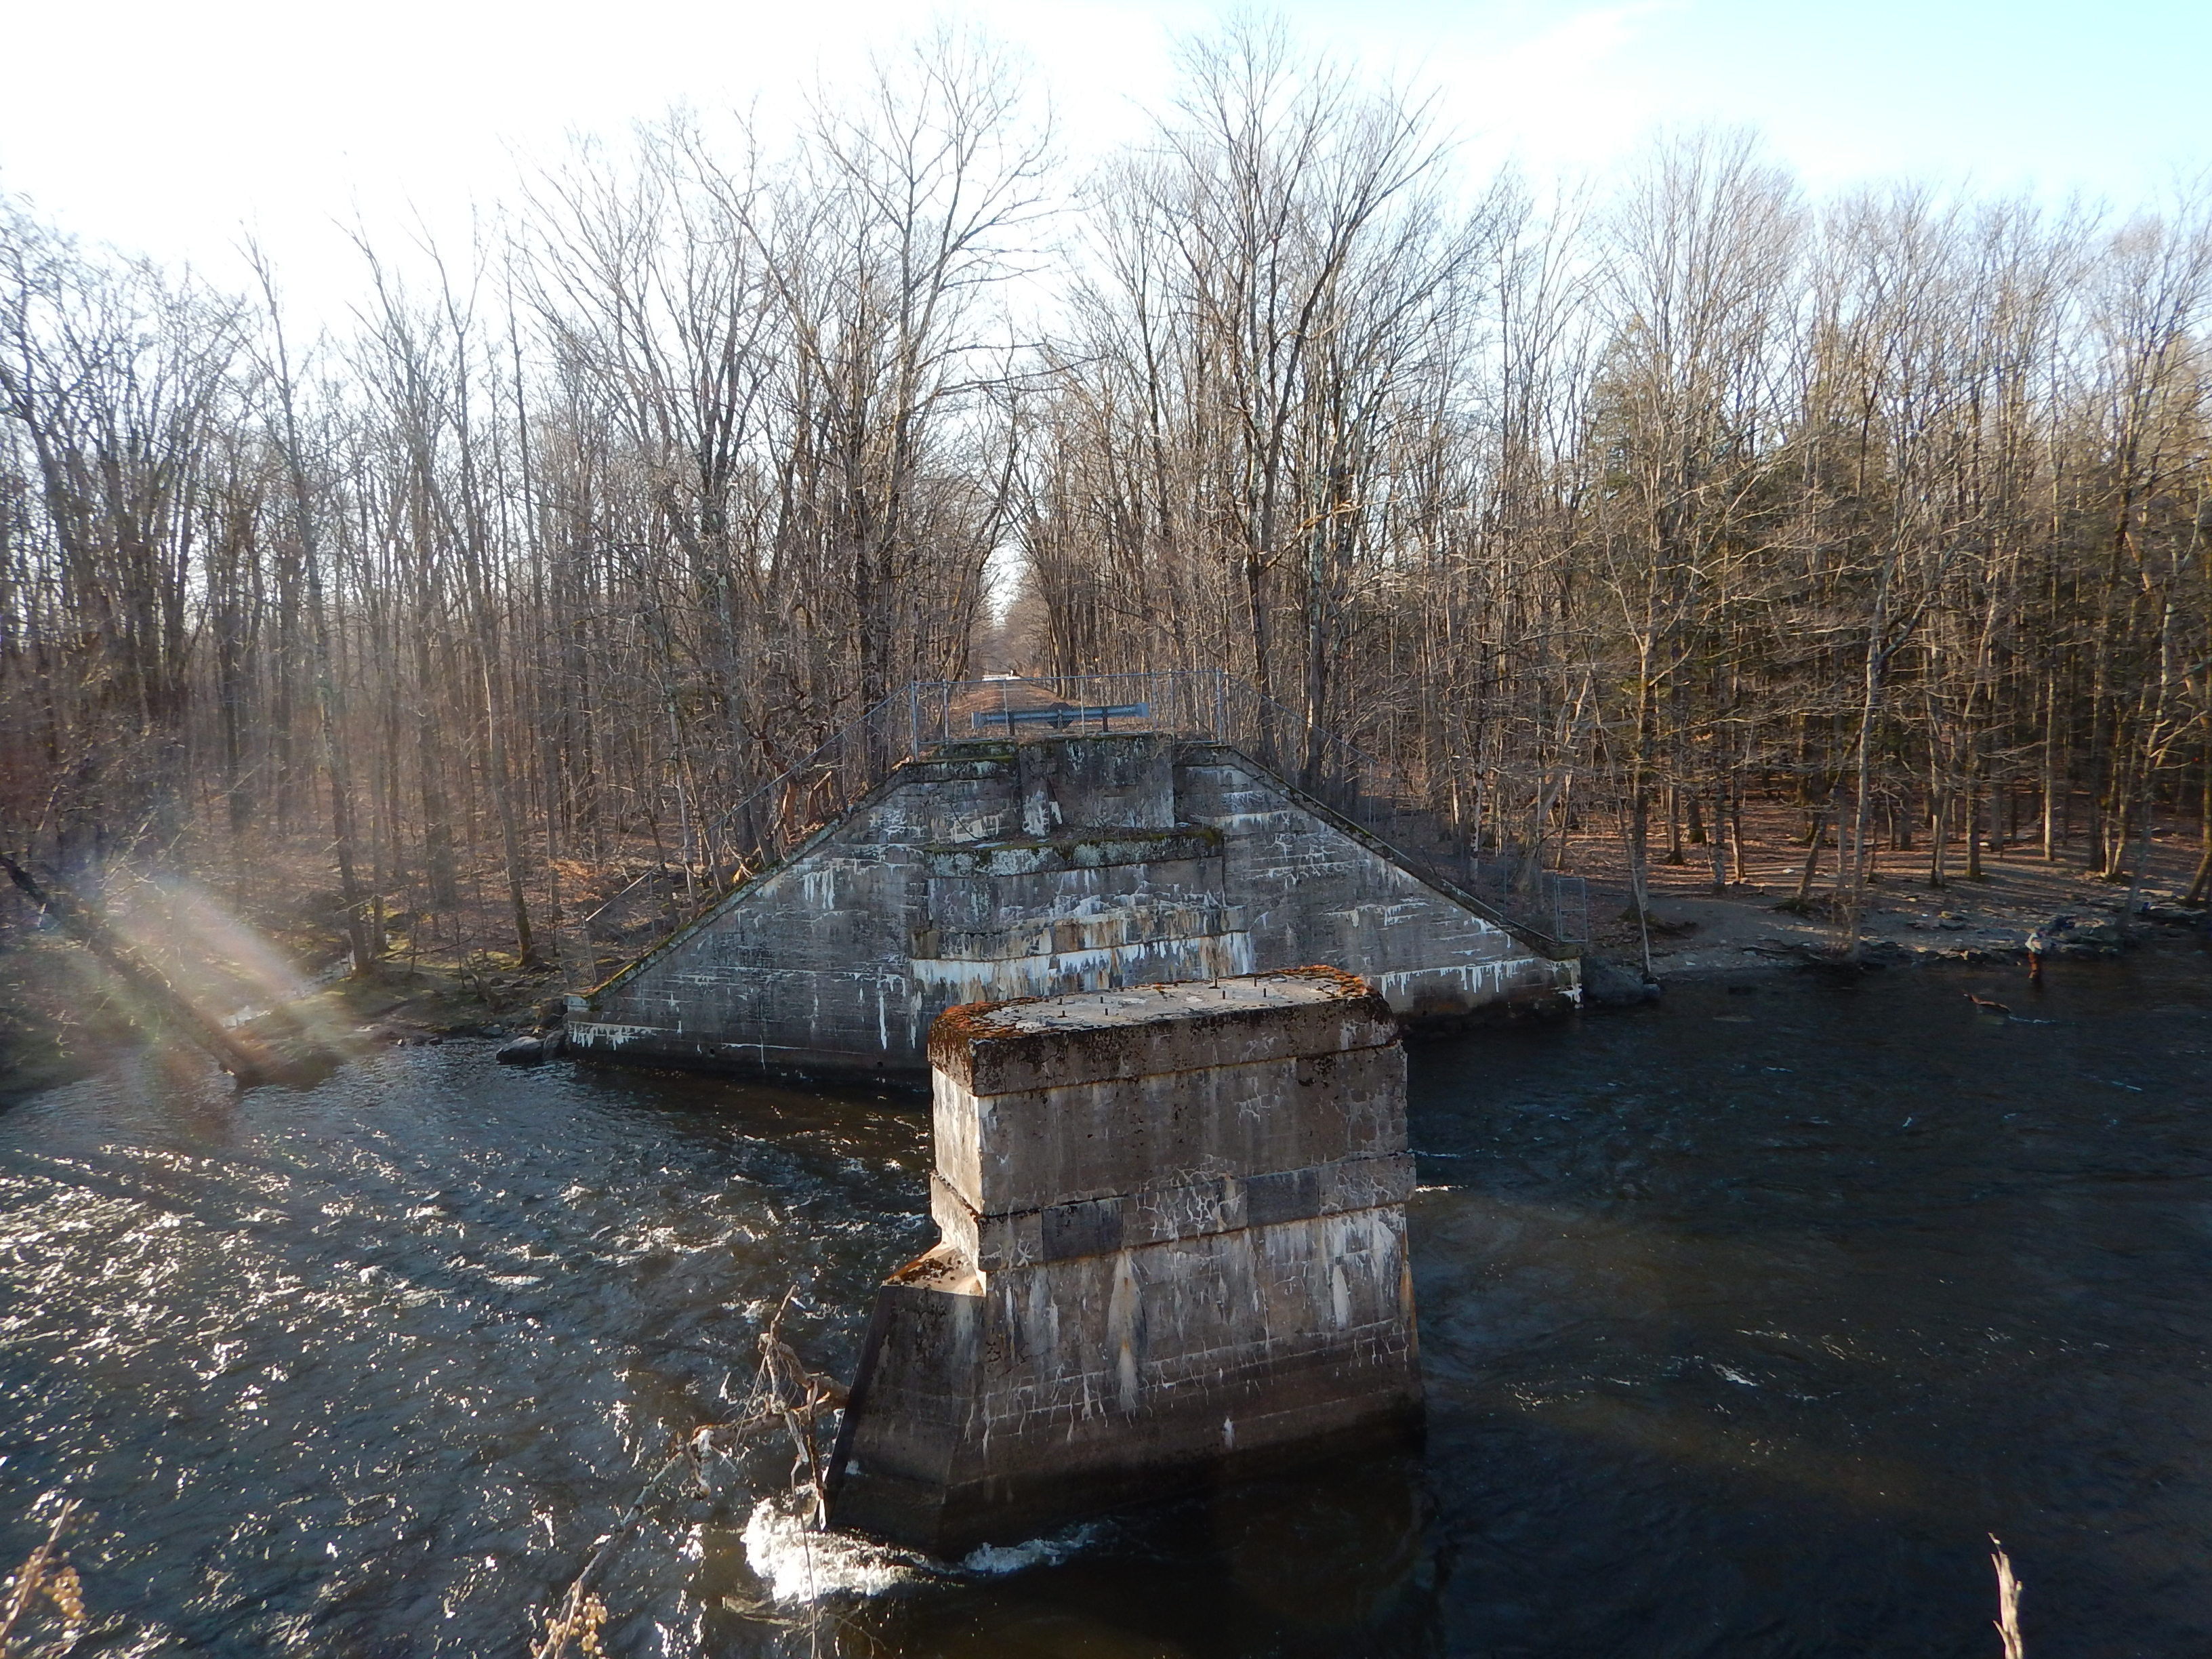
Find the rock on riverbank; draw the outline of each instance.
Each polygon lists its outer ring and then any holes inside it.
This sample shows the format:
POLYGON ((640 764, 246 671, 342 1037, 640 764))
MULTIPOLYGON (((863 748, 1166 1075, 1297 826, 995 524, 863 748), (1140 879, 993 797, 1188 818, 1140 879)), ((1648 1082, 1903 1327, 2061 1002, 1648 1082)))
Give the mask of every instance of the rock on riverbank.
MULTIPOLYGON (((2173 894, 2145 894, 2132 916, 2125 915, 2126 890, 2061 869, 2014 870, 1984 883, 1956 882, 1940 892, 1888 884, 1877 889, 1862 923, 1861 963, 1870 967, 1900 967, 1935 962, 2013 962, 2114 958, 2131 945, 2154 939, 2212 939, 2212 917, 2173 894)), ((1660 981, 1837 961, 1842 936, 1834 921, 1818 904, 1800 911, 1775 890, 1738 888, 1721 896, 1669 896, 1656 903, 1650 916, 1652 975, 1660 981)), ((1607 987, 1606 994, 1585 991, 1585 1006, 1626 1006, 1642 1000, 1641 939, 1632 921, 1610 930, 1585 963, 1585 987, 1607 987)))

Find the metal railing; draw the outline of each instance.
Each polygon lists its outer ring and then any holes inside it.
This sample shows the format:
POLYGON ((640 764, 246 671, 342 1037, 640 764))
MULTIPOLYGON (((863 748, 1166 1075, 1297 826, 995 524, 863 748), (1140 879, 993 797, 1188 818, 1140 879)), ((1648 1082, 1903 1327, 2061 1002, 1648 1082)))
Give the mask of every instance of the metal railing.
POLYGON ((954 744, 1035 741, 1068 734, 1160 732, 1228 744, 1273 771, 1303 794, 1380 842, 1401 863, 1548 943, 1571 946, 1589 939, 1587 895, 1583 878, 1524 867, 1516 860, 1481 858, 1460 844, 1425 803, 1425 790, 1387 757, 1370 753, 1222 670, 1059 677, 995 677, 961 682, 915 682, 886 697, 787 769, 761 785, 709 827, 708 844, 721 848, 739 883, 783 860, 906 765, 954 744))
POLYGON ((1580 874, 1521 867, 1521 860, 1486 859, 1468 854, 1457 869, 1446 866, 1445 872, 1455 885, 1502 914, 1535 928, 1563 945, 1585 945, 1591 939, 1587 880, 1580 874))
POLYGON ((1162 731, 1192 736, 1217 736, 1224 724, 1234 677, 1216 672, 1082 675, 1064 677, 995 677, 961 682, 915 683, 907 688, 911 752, 917 756, 942 743, 984 736, 1012 737, 1019 741, 1068 734, 1162 731))

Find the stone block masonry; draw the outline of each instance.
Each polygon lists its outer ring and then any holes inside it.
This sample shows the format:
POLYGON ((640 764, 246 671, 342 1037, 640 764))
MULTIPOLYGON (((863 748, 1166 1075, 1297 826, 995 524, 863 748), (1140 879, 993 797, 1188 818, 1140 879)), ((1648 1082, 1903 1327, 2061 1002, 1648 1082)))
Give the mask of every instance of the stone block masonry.
POLYGON ((1223 746, 1146 732, 947 744, 907 767, 787 861, 750 882, 571 1009, 570 1051, 586 1058, 835 1077, 921 1077, 930 1022, 963 1003, 1230 975, 1328 960, 1364 976, 1401 1018, 1455 1017, 1490 1006, 1559 1002, 1577 988, 1577 964, 1552 959, 1336 823, 1256 763, 1223 746))
POLYGON ((1399 1437, 1419 1424, 1422 1400, 1403 1207, 1413 1179, 1406 1133, 1404 1058, 1392 1009, 1354 975, 1314 968, 953 1008, 932 1028, 936 1248, 891 1275, 880 1290, 829 1476, 830 1524, 944 1556, 1018 1540, 1086 1514, 1358 1437, 1399 1437))

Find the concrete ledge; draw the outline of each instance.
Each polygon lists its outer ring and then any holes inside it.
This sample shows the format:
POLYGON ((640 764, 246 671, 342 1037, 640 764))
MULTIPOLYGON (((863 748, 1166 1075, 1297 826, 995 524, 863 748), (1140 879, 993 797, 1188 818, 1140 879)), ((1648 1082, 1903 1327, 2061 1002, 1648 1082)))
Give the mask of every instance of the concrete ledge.
POLYGON ((931 1212, 944 1239, 982 1272, 1030 1266, 1283 1221, 1335 1214, 1406 1202, 1415 1185, 1415 1163, 1410 1152, 1344 1159, 1254 1176, 1200 1176, 1152 1183, 1138 1191, 1006 1213, 981 1214, 939 1174, 931 1172, 931 1212))
POLYGON ((1249 940, 1245 911, 1206 895, 1188 899, 1139 893, 1111 905, 1101 901, 1073 903, 1064 913, 1022 916, 984 927, 926 927, 914 929, 908 950, 915 961, 1022 963, 1042 957, 1066 957, 1132 945, 1170 945, 1237 935, 1249 940))
POLYGON ((981 744, 969 746, 943 745, 921 759, 908 763, 910 776, 917 781, 933 782, 991 781, 1004 777, 1012 770, 1015 763, 1012 744, 981 744))
POLYGON ((933 845, 922 850, 922 868, 927 876, 940 878, 992 878, 1066 873, 1070 872, 1218 858, 1224 847, 1221 831, 1208 825, 1165 828, 1101 828, 1066 836, 933 845))
POLYGON ((938 1173, 980 1214, 1008 1214, 1145 1190, 1156 1182, 1239 1173, 1246 1179, 1350 1158, 1382 1157, 1404 1146, 1405 1061, 1395 1042, 1388 1047, 1360 1048, 995 1095, 975 1095, 941 1073, 933 1081, 933 1112, 938 1173))
POLYGON ((1387 1004, 1355 975, 1317 966, 1247 975, 1237 979, 1153 986, 1046 1000, 965 1006, 949 1010, 933 1028, 929 1050, 932 1066, 977 1095, 996 1095, 1163 1073, 1393 1044, 1398 1030, 1387 1004), (1133 1029, 1155 1026, 1145 1043, 1129 1041, 1133 1029))

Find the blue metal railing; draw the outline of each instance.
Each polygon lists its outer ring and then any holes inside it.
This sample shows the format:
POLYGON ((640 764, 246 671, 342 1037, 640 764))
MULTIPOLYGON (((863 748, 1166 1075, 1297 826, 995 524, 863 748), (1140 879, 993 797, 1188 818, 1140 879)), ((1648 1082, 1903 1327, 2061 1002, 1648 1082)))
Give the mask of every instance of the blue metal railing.
POLYGON ((1143 722, 1152 711, 1148 702, 1115 705, 1070 705, 1055 703, 1038 708, 975 711, 971 715, 971 726, 977 731, 1000 725, 1010 731, 1024 725, 1046 726, 1058 732, 1083 730, 1094 725, 1102 732, 1111 732, 1113 720, 1122 719, 1124 732, 1130 730, 1132 721, 1143 722))

